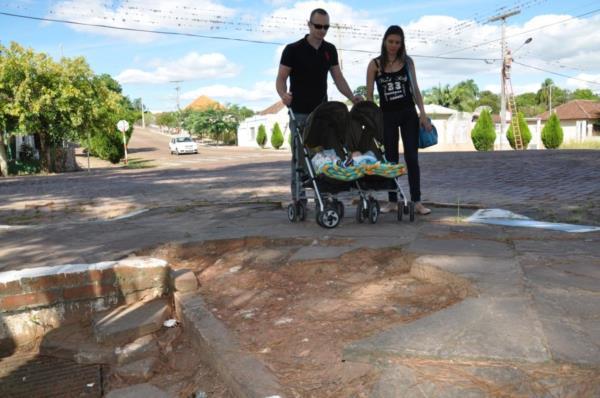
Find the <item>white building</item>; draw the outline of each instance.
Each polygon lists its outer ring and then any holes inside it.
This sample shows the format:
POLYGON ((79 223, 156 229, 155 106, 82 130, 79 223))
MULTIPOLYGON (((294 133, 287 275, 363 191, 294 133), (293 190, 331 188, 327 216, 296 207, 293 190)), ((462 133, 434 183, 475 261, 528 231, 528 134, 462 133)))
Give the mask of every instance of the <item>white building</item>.
MULTIPOLYGON (((474 150, 470 137, 470 132, 473 125, 471 113, 458 111, 438 105, 432 104, 424 106, 426 111, 438 131, 438 145, 426 150, 430 151, 457 150, 474 150)), ((288 111, 284 104, 279 101, 253 116, 242 121, 237 129, 238 146, 249 147, 257 147, 256 138, 260 124, 264 125, 267 133, 267 142, 265 147, 271 147, 270 140, 274 124, 278 122, 284 136, 284 148, 289 147, 289 118, 288 111)))
POLYGON ((280 101, 274 104, 241 122, 237 130, 238 146, 247 147, 259 147, 256 141, 258 130, 261 125, 265 126, 267 136, 267 140, 265 147, 271 148, 271 138, 273 126, 278 123, 284 137, 284 142, 281 148, 289 148, 289 136, 290 132, 289 125, 289 119, 287 107, 280 101))

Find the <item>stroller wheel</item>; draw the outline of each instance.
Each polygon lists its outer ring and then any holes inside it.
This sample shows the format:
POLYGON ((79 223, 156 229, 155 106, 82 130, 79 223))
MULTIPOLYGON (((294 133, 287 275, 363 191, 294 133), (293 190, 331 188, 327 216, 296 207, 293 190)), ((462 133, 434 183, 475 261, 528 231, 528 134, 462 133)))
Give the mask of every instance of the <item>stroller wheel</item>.
POLYGON ((289 204, 287 210, 288 220, 291 222, 296 222, 297 220, 297 215, 296 206, 294 203, 290 203, 292 204, 289 204))
POLYGON ((321 226, 329 229, 334 228, 340 223, 341 219, 336 208, 331 207, 327 206, 323 212, 319 212, 317 217, 317 221, 321 226))
POLYGON ((414 202, 409 202, 409 219, 412 223, 415 219, 415 213, 414 202))
POLYGON ((402 221, 403 215, 404 206, 402 202, 398 202, 397 207, 397 219, 398 221, 402 221))
POLYGON ((377 222, 380 211, 380 207, 378 201, 375 199, 371 198, 369 199, 368 212, 368 217, 369 221, 371 224, 375 224, 377 222))
POLYGON ((297 213, 297 219, 300 221, 305 221, 307 212, 307 209, 305 204, 302 200, 298 202, 296 211, 297 213))
MULTIPOLYGON (((409 205, 403 205, 403 211, 405 215, 408 215, 409 213, 409 205)), ((410 202, 409 203, 410 205, 410 202)))

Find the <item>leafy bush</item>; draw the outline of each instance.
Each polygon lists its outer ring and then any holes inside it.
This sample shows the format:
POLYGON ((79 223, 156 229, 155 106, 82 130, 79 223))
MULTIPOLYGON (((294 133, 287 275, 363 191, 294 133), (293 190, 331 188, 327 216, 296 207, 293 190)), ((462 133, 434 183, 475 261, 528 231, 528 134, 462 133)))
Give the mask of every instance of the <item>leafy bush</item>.
POLYGON ((278 149, 283 145, 284 139, 282 132, 278 123, 276 122, 273 127, 272 131, 271 140, 271 144, 273 148, 278 149))
MULTIPOLYGON (((523 149, 527 149, 528 144, 531 140, 532 136, 527 124, 522 113, 518 111, 518 121, 520 129, 523 145, 523 149)), ((506 135, 508 141, 513 149, 515 149, 514 135, 512 129, 512 122, 506 135)), ((512 117, 516 117, 513 114, 512 117)))
POLYGON ((124 156, 124 151, 122 133, 119 132, 111 133, 97 134, 91 137, 91 149, 90 154, 105 160, 107 160, 114 164, 118 163, 124 156))
POLYGON ((563 130, 560 124, 560 121, 556 113, 552 113, 550 117, 542 130, 541 137, 543 144, 547 149, 554 149, 559 148, 563 141, 563 130))
POLYGON ((256 137, 256 141, 259 146, 264 148, 265 143, 266 145, 267 139, 266 130, 265 126, 261 124, 258 129, 258 132, 256 137))
POLYGON ((495 128, 490 114, 488 110, 484 109, 481 112, 476 124, 471 132, 471 138, 474 146, 477 151, 492 151, 496 137, 495 128))
POLYGON ((41 166, 39 161, 35 159, 29 159, 27 160, 10 160, 8 163, 8 173, 11 175, 23 175, 36 174, 41 171, 41 166))

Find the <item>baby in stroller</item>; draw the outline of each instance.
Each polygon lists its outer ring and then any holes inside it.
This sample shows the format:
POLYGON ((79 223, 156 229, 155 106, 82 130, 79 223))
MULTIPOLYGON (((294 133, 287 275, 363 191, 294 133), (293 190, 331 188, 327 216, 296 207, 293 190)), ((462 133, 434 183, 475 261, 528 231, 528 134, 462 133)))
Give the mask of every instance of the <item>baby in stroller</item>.
MULTIPOLYGON (((313 190, 316 207, 316 220, 319 225, 326 228, 335 228, 344 216, 344 206, 335 196, 340 193, 358 191, 360 198, 356 211, 356 220, 362 223, 367 219, 372 223, 376 222, 380 212, 378 202, 370 193, 379 190, 395 190, 404 198, 403 190, 397 179, 406 172, 404 166, 386 163, 377 139, 382 133, 382 119, 380 110, 375 104, 368 102, 356 104, 350 113, 345 103, 337 102, 328 102, 322 104, 312 112, 302 130, 292 131, 295 147, 302 149, 302 156, 296 156, 295 174, 296 184, 313 190)), ((306 202, 293 195, 292 202, 288 207, 288 218, 292 222, 305 220, 307 212, 306 202)), ((399 205, 398 219, 401 219, 403 208, 399 205)), ((292 110, 289 116, 294 117, 292 110)))

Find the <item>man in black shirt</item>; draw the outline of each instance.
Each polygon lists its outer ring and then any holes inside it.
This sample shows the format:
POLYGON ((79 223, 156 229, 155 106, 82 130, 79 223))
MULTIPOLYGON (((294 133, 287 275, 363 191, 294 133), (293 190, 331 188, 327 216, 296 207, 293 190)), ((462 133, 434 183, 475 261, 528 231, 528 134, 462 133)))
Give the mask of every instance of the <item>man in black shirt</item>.
MULTIPOLYGON (((283 103, 294 111, 296 125, 302 126, 311 112, 320 104, 327 101, 327 73, 330 73, 339 91, 354 103, 362 101, 362 97, 354 95, 343 75, 338 62, 338 56, 336 48, 333 44, 326 42, 324 38, 329 28, 329 16, 325 10, 319 8, 312 11, 308 22, 309 32, 303 39, 287 45, 283 51, 276 81, 276 89, 283 103), (290 90, 286 89, 288 76, 290 80, 290 90)), ((291 188, 293 200, 297 200, 306 197, 301 187, 296 187, 294 175, 296 159, 303 162, 301 148, 295 148, 294 140, 292 140, 292 177, 291 188)), ((290 129, 294 131, 294 121, 290 119, 290 129)))

